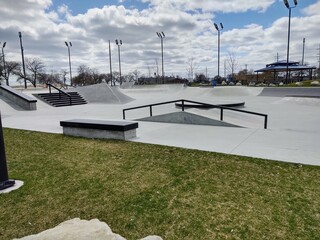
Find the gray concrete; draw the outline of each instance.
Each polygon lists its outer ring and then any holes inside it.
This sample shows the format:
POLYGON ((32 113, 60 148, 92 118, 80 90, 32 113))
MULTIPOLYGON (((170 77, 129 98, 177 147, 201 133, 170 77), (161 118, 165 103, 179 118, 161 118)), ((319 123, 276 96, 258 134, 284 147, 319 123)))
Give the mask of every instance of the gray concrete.
POLYGON ((96 139, 111 139, 124 140, 128 140, 134 138, 136 138, 136 129, 134 129, 126 131, 115 131, 96 129, 85 128, 69 127, 63 127, 63 134, 71 136, 83 137, 87 138, 96 139))
POLYGON ((7 99, 10 105, 11 103, 20 107, 24 110, 36 110, 37 108, 37 104, 36 106, 37 101, 36 99, 32 97, 27 95, 20 92, 15 89, 5 85, 0 85, 0 95, 7 99))
POLYGON ((98 103, 119 104, 124 104, 132 101, 135 99, 133 99, 119 91, 118 87, 111 87, 104 83, 100 83, 102 84, 98 84, 89 86, 73 88, 67 90, 67 92, 77 91, 81 96, 85 98, 88 103, 98 103))
MULTIPOLYGON (((261 112, 269 115, 268 130, 263 129, 263 118, 239 113, 226 111, 224 117, 225 122, 246 127, 242 128, 196 125, 159 123, 155 122, 139 122, 138 136, 131 141, 203 150, 289 162, 316 165, 320 165, 320 102, 320 98, 272 97, 258 96, 264 88, 243 87, 188 88, 181 85, 163 86, 151 86, 133 87, 129 89, 119 89, 118 91, 136 100, 122 105, 106 103, 90 103, 86 105, 58 108, 51 107, 39 101, 37 111, 20 112, 16 110, 0 99, 0 107, 2 114, 2 122, 4 127, 56 133, 62 133, 62 129, 59 125, 61 120, 76 118, 86 118, 106 120, 117 120, 122 119, 122 109, 158 102, 184 98, 190 100, 212 103, 233 100, 246 102, 244 110, 261 112)), ((187 112, 219 120, 219 111, 215 109, 206 110, 196 109, 188 109, 187 112)), ((127 120, 132 120, 149 116, 149 108, 126 112, 127 120)), ((152 114, 157 115, 181 111, 173 105, 155 106, 152 114)), ((24 94, 33 94, 33 90, 26 90, 24 94)))
POLYGON ((288 97, 292 96, 311 97, 319 97, 320 99, 320 88, 318 87, 302 87, 304 88, 298 87, 291 88, 285 87, 267 87, 269 88, 264 88, 262 92, 258 95, 260 96, 277 97, 288 97))
POLYGON ((207 117, 202 116, 187 112, 181 112, 183 111, 179 112, 176 112, 167 114, 163 114, 139 119, 136 120, 139 121, 155 122, 170 123, 188 124, 197 125, 208 125, 212 126, 231 127, 239 127, 239 126, 225 122, 219 120, 211 119, 207 117))

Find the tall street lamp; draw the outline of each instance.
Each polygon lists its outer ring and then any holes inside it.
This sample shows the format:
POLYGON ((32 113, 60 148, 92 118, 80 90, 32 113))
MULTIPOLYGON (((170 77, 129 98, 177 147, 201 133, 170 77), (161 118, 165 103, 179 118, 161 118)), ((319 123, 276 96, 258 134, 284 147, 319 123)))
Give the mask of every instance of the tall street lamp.
POLYGON ((161 42, 161 47, 162 63, 162 80, 164 84, 164 62, 163 47, 163 38, 165 38, 165 36, 164 32, 156 32, 157 36, 160 38, 161 42))
POLYGON ((289 12, 288 30, 288 34, 287 51, 287 60, 286 77, 286 83, 289 83, 290 78, 289 73, 289 52, 290 40, 290 36, 291 20, 291 12, 292 8, 294 8, 296 7, 298 3, 297 0, 293 0, 294 4, 294 6, 290 6, 288 0, 284 0, 284 3, 287 8, 288 8, 289 12))
POLYGON ((110 40, 108 41, 109 45, 109 61, 110 71, 111 85, 112 87, 112 79, 113 81, 112 72, 112 66, 111 51, 111 47, 110 40))
POLYGON ((70 81, 70 85, 72 86, 73 85, 72 78, 71 62, 70 51, 71 46, 72 48, 72 44, 70 41, 69 44, 65 40, 65 45, 67 46, 68 50, 69 64, 70 81))
POLYGON ((122 44, 122 40, 115 40, 116 44, 118 47, 118 51, 119 65, 119 69, 120 81, 120 85, 122 85, 121 69, 121 62, 120 51, 120 47, 122 44))
POLYGON ((6 83, 9 87, 9 84, 7 76, 6 69, 5 58, 4 49, 6 45, 6 42, 4 42, 2 48, 2 54, 3 60, 3 64, 4 78, 6 79, 6 83))
POLYGON ((220 25, 220 29, 218 25, 219 24, 214 23, 214 25, 216 29, 218 32, 218 77, 220 77, 220 32, 221 32, 223 28, 223 24, 221 22, 220 25))
POLYGON ((27 89, 26 74, 25 68, 24 53, 24 49, 22 43, 22 36, 21 32, 19 32, 20 44, 21 49, 22 61, 23 71, 24 77, 24 81, 25 89, 27 89))

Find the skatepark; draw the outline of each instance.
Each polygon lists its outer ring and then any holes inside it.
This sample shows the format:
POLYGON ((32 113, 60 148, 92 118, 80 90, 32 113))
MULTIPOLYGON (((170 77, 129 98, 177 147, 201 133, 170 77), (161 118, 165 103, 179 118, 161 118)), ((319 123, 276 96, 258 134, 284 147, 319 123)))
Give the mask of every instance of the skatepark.
MULTIPOLYGON (((187 87, 180 85, 128 86, 124 88, 112 87, 104 84, 78 88, 68 90, 76 90, 87 100, 88 104, 63 107, 53 107, 42 101, 37 100, 37 111, 24 111, 13 103, 0 96, 0 105, 3 127, 53 133, 62 134, 61 121, 72 119, 122 120, 123 109, 181 99, 200 102, 208 104, 222 104, 245 103, 239 109, 268 115, 268 128, 264 129, 264 119, 260 116, 250 115, 232 111, 224 111, 224 122, 231 125, 223 126, 213 123, 207 124, 187 124, 150 121, 143 119, 149 117, 149 108, 143 108, 126 112, 126 120, 138 121, 137 137, 130 140, 137 142, 171 146, 259 158, 309 165, 320 165, 320 151, 319 147, 320 137, 320 88, 272 88, 235 86, 217 87, 187 87)), ((185 112, 199 116, 219 122, 219 109, 186 108, 185 112)), ((181 113, 181 109, 174 104, 153 106, 153 116, 181 113)), ((18 90, 24 94, 33 97, 33 94, 49 91, 45 88, 30 88, 18 90)))

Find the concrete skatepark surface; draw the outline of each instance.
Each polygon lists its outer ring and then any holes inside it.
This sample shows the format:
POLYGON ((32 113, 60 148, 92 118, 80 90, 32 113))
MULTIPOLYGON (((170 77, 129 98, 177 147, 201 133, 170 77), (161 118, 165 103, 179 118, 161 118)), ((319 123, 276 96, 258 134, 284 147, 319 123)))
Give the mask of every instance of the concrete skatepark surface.
MULTIPOLYGON (((113 99, 118 98, 117 102, 108 102, 109 97, 101 96, 99 102, 90 102, 86 105, 55 108, 41 101, 37 102, 37 111, 23 111, 13 107, 1 98, 0 105, 3 127, 55 133, 63 133, 59 121, 77 118, 104 120, 122 120, 122 109, 160 102, 184 98, 190 100, 214 104, 218 102, 239 101, 245 101, 245 110, 268 114, 268 129, 263 129, 263 118, 259 116, 253 116, 236 112, 225 111, 224 120, 228 123, 238 125, 243 127, 231 127, 196 125, 170 123, 148 122, 141 121, 137 130, 137 137, 131 141, 172 146, 246 156, 313 165, 320 165, 320 98, 287 97, 293 95, 291 89, 289 94, 284 93, 280 96, 270 96, 272 90, 256 87, 245 87, 235 86, 231 87, 199 88, 184 87, 183 85, 162 85, 158 86, 132 86, 126 89, 112 88, 113 99), (269 91, 268 96, 264 96, 263 91, 269 91)), ((219 109, 195 109, 189 108, 187 112, 219 120, 219 109)), ((167 114, 182 111, 173 104, 154 107, 153 111, 154 115, 167 114)), ((127 111, 126 120, 133 120, 149 116, 149 108, 127 111)), ((48 92, 47 89, 35 89, 21 90, 30 97, 33 93, 48 92)), ((312 93, 320 95, 320 88, 313 88, 312 93)), ((303 88, 294 88, 298 91, 303 88)), ((91 93, 98 95, 97 91, 91 93)))

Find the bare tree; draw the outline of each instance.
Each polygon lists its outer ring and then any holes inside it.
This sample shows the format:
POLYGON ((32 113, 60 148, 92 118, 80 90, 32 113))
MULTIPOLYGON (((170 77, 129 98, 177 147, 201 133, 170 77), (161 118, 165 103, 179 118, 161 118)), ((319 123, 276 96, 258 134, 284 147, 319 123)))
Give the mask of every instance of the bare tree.
POLYGON ((95 69, 93 69, 85 65, 80 65, 78 68, 78 74, 77 76, 73 78, 73 83, 84 86, 85 85, 90 85, 100 83, 105 79, 105 75, 103 74, 99 74, 99 72, 95 69))
POLYGON ((45 66, 43 62, 39 59, 37 58, 33 58, 35 59, 27 59, 26 62, 26 67, 29 72, 30 72, 29 76, 31 77, 34 87, 36 87, 37 79, 38 75, 45 72, 44 71, 45 66))
POLYGON ((44 73, 45 66, 42 60, 35 58, 33 59, 26 59, 26 66, 27 70, 26 75, 25 77, 24 75, 21 68, 23 66, 19 65, 19 69, 14 70, 13 73, 18 76, 18 79, 16 80, 20 81, 22 79, 24 79, 28 81, 35 87, 36 87, 37 79, 39 75, 40 74, 44 73))
POLYGON ((230 54, 229 52, 227 61, 229 69, 230 72, 232 77, 234 76, 237 66, 237 62, 235 54, 233 52, 231 53, 230 54))
POLYGON ((38 74, 38 82, 42 84, 57 84, 57 83, 62 85, 63 81, 61 78, 62 76, 61 74, 52 72, 50 73, 46 73, 42 72, 38 74))
POLYGON ((139 72, 136 68, 136 70, 132 72, 133 76, 134 76, 134 80, 137 81, 138 81, 139 76, 141 75, 140 70, 139 72))
POLYGON ((9 81, 10 75, 14 73, 14 72, 19 70, 20 66, 21 65, 17 62, 13 61, 7 61, 5 65, 5 69, 2 63, 0 65, 0 79, 2 79, 6 80, 7 85, 9 85, 9 81))
POLYGON ((192 57, 188 59, 187 63, 187 67, 186 71, 187 69, 188 80, 190 81, 191 79, 191 82, 194 78, 194 72, 198 69, 198 65, 195 62, 193 57, 192 57))

